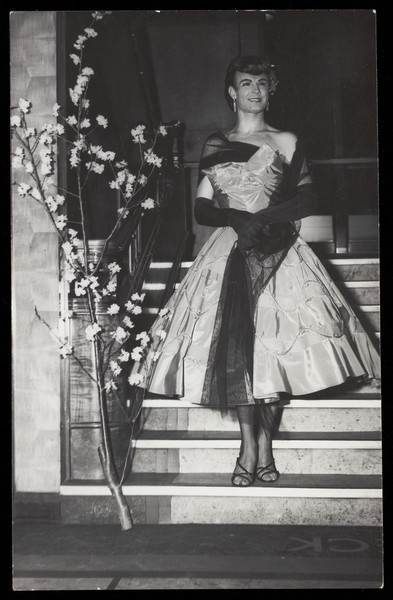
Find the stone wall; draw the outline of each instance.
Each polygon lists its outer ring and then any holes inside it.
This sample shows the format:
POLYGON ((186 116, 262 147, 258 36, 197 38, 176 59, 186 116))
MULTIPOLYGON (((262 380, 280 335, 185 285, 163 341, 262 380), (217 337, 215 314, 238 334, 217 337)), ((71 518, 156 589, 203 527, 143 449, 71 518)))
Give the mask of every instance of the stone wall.
MULTIPOLYGON (((12 203, 13 317, 14 458, 15 487, 17 492, 58 492, 60 481, 60 361, 53 341, 44 325, 39 322, 34 312, 34 304, 42 316, 55 328, 58 324, 59 284, 58 279, 58 247, 57 236, 44 209, 32 199, 19 197, 13 185, 12 203)), ((52 107, 56 100, 56 13, 52 11, 19 11, 10 13, 11 61, 11 104, 15 105, 21 97, 33 102, 33 109, 29 117, 29 125, 36 127, 48 121, 53 122, 52 107)), ((20 170, 12 172, 12 180, 29 182, 26 174, 20 170)))

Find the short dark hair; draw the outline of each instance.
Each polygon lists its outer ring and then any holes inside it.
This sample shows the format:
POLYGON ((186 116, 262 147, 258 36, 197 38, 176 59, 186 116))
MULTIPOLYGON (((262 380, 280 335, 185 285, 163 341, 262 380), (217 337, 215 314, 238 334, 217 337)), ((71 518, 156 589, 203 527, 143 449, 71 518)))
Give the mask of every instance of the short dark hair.
POLYGON ((227 68, 225 80, 225 97, 229 106, 233 111, 233 100, 228 91, 229 87, 235 85, 234 76, 237 71, 254 75, 267 74, 269 79, 269 90, 270 94, 274 93, 278 84, 278 80, 272 64, 267 56, 266 57, 251 55, 234 57, 230 62, 227 68))

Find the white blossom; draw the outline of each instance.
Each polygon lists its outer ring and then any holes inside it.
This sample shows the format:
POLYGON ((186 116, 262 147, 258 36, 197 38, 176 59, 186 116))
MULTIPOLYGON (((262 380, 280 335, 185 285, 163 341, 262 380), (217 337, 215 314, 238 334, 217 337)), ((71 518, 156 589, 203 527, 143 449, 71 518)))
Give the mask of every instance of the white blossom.
POLYGON ((118 313, 120 309, 120 307, 118 304, 114 303, 107 309, 107 313, 111 315, 114 315, 118 313))
POLYGON ((162 340, 166 340, 165 339, 167 335, 167 333, 162 329, 161 329, 156 332, 156 333, 158 337, 162 340))
POLYGON ((122 214, 122 218, 124 219, 128 216, 129 212, 129 210, 125 210, 124 207, 123 208, 119 208, 117 211, 121 216, 122 214))
POLYGON ((25 197, 27 194, 32 188, 28 184, 22 183, 18 186, 17 190, 18 194, 22 197, 25 197))
POLYGON ((123 322, 126 327, 130 329, 134 328, 134 324, 131 320, 129 316, 125 316, 123 319, 123 322))
POLYGON ((77 106, 79 102, 79 99, 82 93, 81 91, 73 89, 74 88, 69 88, 69 92, 71 100, 72 100, 73 104, 77 106))
POLYGON ((127 336, 128 335, 124 328, 123 328, 119 326, 113 333, 112 331, 112 336, 114 336, 117 342, 122 342, 127 336))
POLYGON ((52 108, 52 115, 54 116, 58 116, 59 114, 59 109, 62 107, 57 103, 55 103, 52 108))
POLYGON ((65 129, 63 125, 62 124, 58 124, 57 126, 56 124, 55 130, 57 135, 63 135, 65 133, 65 129))
POLYGON ((144 382, 145 378, 145 376, 141 374, 136 373, 129 376, 128 381, 131 386, 135 385, 139 385, 139 384, 144 382))
POLYGON ((75 116, 74 115, 70 115, 72 116, 66 117, 66 119, 67 123, 72 126, 75 125, 77 125, 77 120, 75 116))
POLYGON ((68 355, 72 354, 73 350, 73 347, 68 344, 64 344, 66 345, 61 346, 59 350, 61 356, 64 358, 68 355))
POLYGON ((34 166, 32 162, 31 161, 27 161, 25 164, 25 166, 26 172, 30 174, 33 173, 34 169, 34 166))
POLYGON ((143 134, 144 134, 145 127, 144 125, 140 125, 130 131, 133 138, 133 142, 136 143, 142 143, 140 144, 146 143, 146 141, 143 134))
POLYGON ((78 297, 86 295, 86 289, 82 286, 81 286, 79 282, 76 281, 74 289, 75 293, 76 296, 78 297))
POLYGON ((158 134, 164 136, 168 135, 167 134, 167 129, 163 126, 161 125, 158 130, 158 134))
POLYGON ((21 125, 21 120, 19 116, 17 115, 15 115, 10 118, 11 126, 16 127, 20 127, 21 125))
POLYGON ((57 203, 52 196, 51 197, 50 195, 45 198, 45 202, 51 213, 56 212, 58 205, 57 203))
POLYGON ((143 174, 138 178, 138 184, 139 182, 141 186, 142 186, 146 185, 147 181, 147 177, 143 174))
POLYGON ((42 186, 45 191, 52 187, 56 187, 54 181, 52 177, 48 177, 47 179, 42 182, 42 186))
POLYGON ((85 149, 86 147, 85 137, 82 135, 80 135, 79 139, 73 142, 74 147, 78 149, 79 150, 85 149))
POLYGON ((117 162, 115 163, 115 167, 120 169, 123 168, 127 167, 127 162, 125 160, 121 160, 123 161, 117 162))
POLYGON ((90 76, 94 75, 94 70, 91 68, 86 66, 86 67, 83 68, 81 72, 82 76, 90 76))
POLYGON ((105 167, 104 164, 100 164, 94 161, 91 163, 91 167, 92 171, 98 174, 102 174, 103 172, 105 167))
POLYGON ((69 228, 68 231, 68 233, 72 240, 72 238, 73 238, 77 235, 77 231, 71 228, 69 228))
POLYGON ((71 243, 69 242, 64 242, 62 245, 62 247, 66 255, 70 255, 73 250, 73 247, 71 243))
POLYGON ((59 205, 63 205, 65 201, 65 197, 63 195, 57 194, 56 195, 56 200, 59 205))
POLYGON ((143 348, 146 347, 150 340, 150 338, 149 334, 145 331, 144 331, 139 334, 138 333, 135 339, 138 340, 140 340, 141 345, 143 348))
POLYGON ((75 293, 77 297, 81 296, 86 295, 86 290, 84 286, 79 282, 76 282, 75 285, 75 293))
POLYGON ((80 162, 79 152, 78 148, 74 148, 71 150, 70 163, 72 167, 76 167, 80 162))
POLYGON ((108 124, 108 120, 103 116, 102 115, 98 115, 96 118, 98 125, 103 126, 101 127, 106 128, 108 124))
POLYGON ((56 227, 61 231, 63 230, 67 223, 67 217, 64 215, 59 215, 55 221, 55 223, 56 227))
POLYGON ((90 100, 86 98, 82 99, 82 107, 87 110, 89 108, 90 104, 90 100))
POLYGON ((162 158, 160 158, 154 153, 153 153, 152 149, 148 149, 144 154, 145 159, 148 164, 152 164, 158 167, 161 167, 162 162, 162 158))
POLYGON ((73 271, 71 270, 66 270, 64 274, 64 276, 67 282, 69 283, 73 282, 76 278, 76 277, 73 271))
POLYGON ((90 145, 90 149, 91 153, 96 154, 102 150, 102 146, 98 145, 90 145))
POLYGON ((108 292, 115 292, 117 288, 117 284, 116 281, 111 281, 107 284, 107 288, 108 292))
POLYGON ((130 356, 130 352, 128 352, 123 349, 122 349, 120 354, 118 356, 118 360, 121 362, 126 362, 129 360, 130 356))
POLYGON ((154 208, 155 204, 154 200, 152 198, 148 198, 141 203, 141 206, 145 209, 149 210, 154 208))
POLYGON ((166 307, 162 309, 161 309, 158 314, 161 318, 162 317, 169 313, 170 311, 171 310, 167 307, 166 307))
POLYGON ((151 356, 152 361, 155 362, 157 361, 161 354, 161 352, 159 351, 155 351, 157 352, 153 352, 151 356))
POLYGON ((94 29, 90 28, 85 28, 84 31, 87 35, 89 37, 95 37, 97 36, 97 32, 94 29))
MULTIPOLYGON (((97 20, 99 20, 103 18, 103 16, 100 11, 96 11, 92 13, 92 17, 97 20)), ((111 11, 106 11, 109 12, 111 11)))
POLYGON ((88 341, 92 341, 99 331, 101 331, 101 327, 97 324, 99 323, 93 323, 92 325, 88 325, 85 331, 86 331, 86 338, 88 341))
POLYGON ((42 130, 49 133, 53 133, 56 126, 51 123, 44 123, 43 127, 42 125, 42 130))
POLYGON ((22 158, 21 156, 14 156, 12 159, 12 167, 16 169, 22 168, 23 167, 22 158))
POLYGON ((108 392, 109 392, 113 390, 117 390, 117 386, 113 380, 110 380, 105 384, 104 389, 108 392))
POLYGON ((111 262, 113 263, 108 264, 108 269, 112 275, 116 273, 120 272, 121 268, 116 262, 111 262))
POLYGON ((19 146, 15 148, 15 150, 14 154, 19 157, 22 158, 24 157, 24 149, 20 146, 19 146))
POLYGON ((84 45, 85 40, 86 42, 87 36, 79 35, 75 43, 73 44, 75 48, 76 48, 79 50, 83 48, 84 46, 84 45))
POLYGON ((83 128, 89 128, 91 125, 90 119, 86 118, 81 121, 80 126, 81 130, 83 128))
POLYGON ((132 314, 133 314, 137 315, 142 313, 142 308, 139 306, 133 306, 135 307, 131 310, 132 314))
POLYGON ((137 362, 139 362, 140 361, 142 357, 143 349, 142 347, 137 347, 133 349, 131 353, 131 359, 137 362))
MULTIPOLYGON (((80 246, 82 243, 82 241, 76 236, 71 239, 71 243, 76 247, 80 246)), ((83 255, 81 255, 81 262, 83 259, 83 255)))
POLYGON ((43 131, 40 136, 40 143, 44 144, 48 144, 50 145, 54 143, 54 140, 52 135, 50 135, 50 133, 46 131, 43 131))
POLYGON ((119 364, 115 361, 111 360, 113 361, 110 361, 110 368, 114 375, 116 376, 120 374, 122 369, 121 368, 119 364))
POLYGON ((99 286, 98 278, 95 276, 91 276, 87 279, 89 279, 89 284, 91 289, 94 290, 99 286))
POLYGON ((143 301, 145 297, 145 293, 140 294, 136 293, 135 293, 131 296, 131 300, 135 302, 135 301, 139 301, 143 302, 143 301))
POLYGON ((75 54, 73 53, 69 55, 72 60, 76 66, 77 65, 81 62, 80 56, 79 58, 76 54, 75 54))
POLYGON ((111 151, 106 151, 106 152, 101 149, 99 149, 96 153, 97 157, 101 160, 106 161, 113 161, 115 157, 115 153, 111 151))
POLYGON ((131 301, 127 301, 125 304, 125 307, 127 311, 131 311, 135 306, 131 301))
POLYGON ((41 166, 41 167, 40 171, 42 175, 48 175, 52 173, 53 171, 53 167, 50 165, 52 164, 44 163, 41 166))
POLYGON ((27 127, 24 133, 26 139, 30 138, 31 137, 35 137, 36 135, 36 129, 32 127, 27 127))
POLYGON ((38 200, 42 200, 42 197, 40 191, 36 188, 32 188, 31 193, 30 191, 31 196, 38 200))
POLYGON ((25 114, 29 113, 32 105, 31 102, 28 101, 22 98, 18 101, 19 110, 25 114))

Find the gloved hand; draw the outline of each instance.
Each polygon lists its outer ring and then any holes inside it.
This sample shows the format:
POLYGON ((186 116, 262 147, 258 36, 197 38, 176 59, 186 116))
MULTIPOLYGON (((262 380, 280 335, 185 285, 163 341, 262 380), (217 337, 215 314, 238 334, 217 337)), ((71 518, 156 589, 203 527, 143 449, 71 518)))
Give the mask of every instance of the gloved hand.
POLYGON ((205 225, 219 227, 231 226, 238 234, 242 229, 250 220, 253 216, 252 213, 229 208, 219 208, 214 205, 214 201, 203 197, 197 197, 195 203, 194 214, 198 223, 205 225))
POLYGON ((253 214, 247 211, 243 211, 235 209, 223 209, 228 211, 228 225, 232 227, 238 235, 239 239, 242 234, 242 231, 246 229, 246 228, 250 223, 253 217, 253 214))
POLYGON ((253 215, 253 217, 244 227, 239 234, 238 245, 240 249, 245 250, 257 249, 261 252, 269 254, 280 250, 285 247, 293 236, 295 231, 291 223, 268 223, 258 215, 253 215))

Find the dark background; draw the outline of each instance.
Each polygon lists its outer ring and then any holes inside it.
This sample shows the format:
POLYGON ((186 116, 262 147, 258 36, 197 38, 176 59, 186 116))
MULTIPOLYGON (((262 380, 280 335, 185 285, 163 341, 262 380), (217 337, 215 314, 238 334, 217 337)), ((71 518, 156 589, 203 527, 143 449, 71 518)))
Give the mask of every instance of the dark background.
MULTIPOLYGON (((377 134, 375 16, 372 10, 346 10, 209 11, 116 11, 95 25, 99 35, 86 44, 86 64, 94 69, 90 92, 92 115, 102 114, 109 119, 111 127, 100 131, 103 148, 115 150, 118 157, 132 161, 132 151, 136 149, 131 142, 130 129, 140 123, 180 120, 185 127, 182 157, 186 168, 183 195, 185 226, 195 234, 197 250, 209 233, 200 229, 192 218, 192 205, 196 184, 196 167, 203 141, 213 130, 233 128, 235 118, 224 100, 224 77, 227 64, 234 55, 267 53, 275 66, 280 85, 269 103, 268 123, 280 129, 294 131, 303 139, 310 161, 323 161, 340 158, 354 159, 353 164, 340 165, 327 163, 313 165, 313 176, 318 196, 318 214, 376 215, 378 208, 377 167, 377 134), (363 158, 375 159, 368 163, 355 162, 363 158)), ((92 238, 105 238, 114 220, 117 204, 116 193, 108 188, 101 176, 92 181, 89 197, 94 199, 91 209, 90 234, 92 238)), ((90 23, 92 13, 67 11, 65 17, 66 57, 66 89, 73 85, 77 69, 68 58, 77 35, 90 23)))

